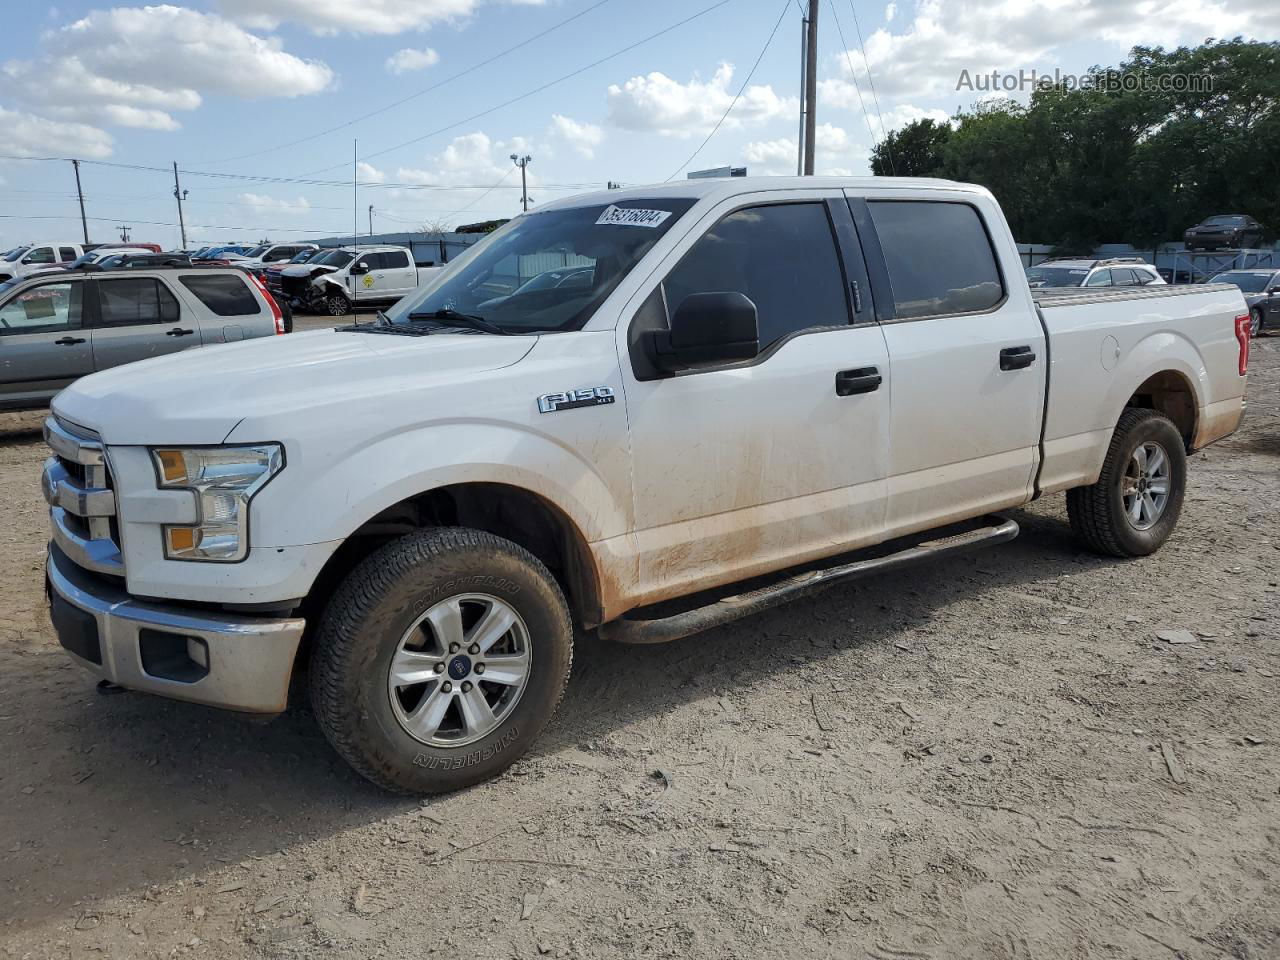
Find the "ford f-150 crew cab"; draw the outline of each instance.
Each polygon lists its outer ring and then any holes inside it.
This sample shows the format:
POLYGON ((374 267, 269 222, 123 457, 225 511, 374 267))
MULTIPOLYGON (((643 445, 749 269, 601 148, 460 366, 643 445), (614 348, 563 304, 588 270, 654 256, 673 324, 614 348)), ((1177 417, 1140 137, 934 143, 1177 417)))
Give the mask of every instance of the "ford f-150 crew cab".
POLYGON ((393 304, 440 270, 436 267, 416 267, 410 248, 394 246, 363 246, 350 248, 337 248, 299 265, 284 268, 279 275, 279 291, 287 301, 334 316, 342 316, 352 312, 353 305, 374 306, 393 304))
POLYGON ((84 378, 57 396, 45 431, 54 455, 43 474, 53 530, 47 568, 52 617, 61 643, 97 676, 135 690, 266 715, 284 710, 292 675, 305 665, 316 716, 333 746, 361 773, 390 790, 429 792, 457 788, 499 773, 538 737, 565 690, 575 634, 635 643, 670 640, 851 578, 1012 538, 1017 523, 996 513, 1065 490, 1072 527, 1091 549, 1126 558, 1153 553, 1172 533, 1183 504, 1188 454, 1234 431, 1244 411, 1249 319, 1239 288, 1222 284, 1031 293, 1002 212, 986 189, 935 180, 782 178, 700 180, 558 200, 505 224, 372 324, 218 347, 138 363, 84 378), (549 270, 590 266, 590 283, 520 287, 549 270))

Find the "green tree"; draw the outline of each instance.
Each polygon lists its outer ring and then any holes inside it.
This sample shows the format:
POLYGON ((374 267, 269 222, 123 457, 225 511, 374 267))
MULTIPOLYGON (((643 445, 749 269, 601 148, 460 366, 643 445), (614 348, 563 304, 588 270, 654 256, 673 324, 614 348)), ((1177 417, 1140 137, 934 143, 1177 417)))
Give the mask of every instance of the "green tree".
POLYGON ((952 128, 948 123, 927 119, 914 121, 897 131, 890 133, 874 147, 871 164, 873 174, 881 176, 891 175, 917 177, 936 176, 942 162, 942 152, 952 133, 952 128))

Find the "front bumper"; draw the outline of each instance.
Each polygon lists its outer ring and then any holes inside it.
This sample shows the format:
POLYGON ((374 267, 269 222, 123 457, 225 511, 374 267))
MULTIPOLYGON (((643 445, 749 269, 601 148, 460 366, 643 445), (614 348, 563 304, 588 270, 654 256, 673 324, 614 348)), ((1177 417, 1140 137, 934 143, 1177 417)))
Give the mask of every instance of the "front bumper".
POLYGON ((109 580, 79 570, 54 543, 50 548, 46 567, 51 619, 61 644, 82 665, 96 675, 129 689, 232 710, 263 714, 281 713, 285 708, 292 669, 305 624, 302 618, 270 618, 239 615, 178 605, 148 603, 136 599, 109 580))

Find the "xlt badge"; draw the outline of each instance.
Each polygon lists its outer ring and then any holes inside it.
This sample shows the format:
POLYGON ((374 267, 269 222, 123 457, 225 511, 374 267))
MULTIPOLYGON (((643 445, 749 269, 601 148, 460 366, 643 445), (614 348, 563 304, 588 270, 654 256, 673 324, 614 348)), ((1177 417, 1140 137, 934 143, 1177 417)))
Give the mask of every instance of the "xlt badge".
POLYGON ((542 414, 590 406, 615 403, 615 394, 612 388, 605 386, 598 386, 593 388, 582 388, 560 393, 553 393, 542 395, 537 398, 538 409, 542 414))

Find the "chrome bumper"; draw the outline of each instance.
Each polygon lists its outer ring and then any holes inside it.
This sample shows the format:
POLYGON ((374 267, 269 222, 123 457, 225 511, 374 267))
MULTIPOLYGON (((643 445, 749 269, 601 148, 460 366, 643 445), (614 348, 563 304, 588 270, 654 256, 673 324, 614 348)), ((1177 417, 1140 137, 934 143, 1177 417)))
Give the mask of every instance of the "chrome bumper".
POLYGON ((60 642, 76 660, 94 674, 130 689, 242 712, 270 714, 284 711, 293 665, 304 627, 304 619, 251 617, 138 601, 120 588, 78 569, 55 544, 48 551, 47 574, 51 618, 60 642))

